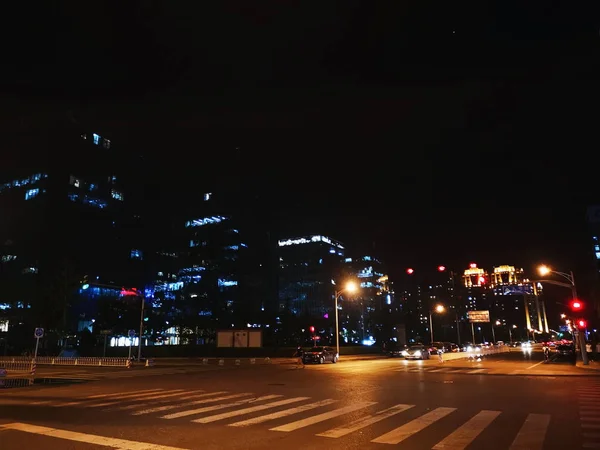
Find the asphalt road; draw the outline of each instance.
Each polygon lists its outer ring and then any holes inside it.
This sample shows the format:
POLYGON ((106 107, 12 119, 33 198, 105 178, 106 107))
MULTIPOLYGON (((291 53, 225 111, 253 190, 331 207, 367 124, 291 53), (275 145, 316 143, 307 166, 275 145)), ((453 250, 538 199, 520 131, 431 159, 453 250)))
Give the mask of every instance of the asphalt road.
MULTIPOLYGON (((516 352, 479 361, 457 361, 440 363, 436 360, 407 362, 397 359, 359 360, 297 368, 292 364, 240 366, 199 366, 183 368, 139 368, 133 376, 115 377, 75 384, 0 391, 0 441, 2 450, 119 448, 136 450, 201 449, 384 449, 390 446, 412 450, 505 449, 518 450, 600 448, 600 379, 592 369, 583 376, 541 376, 534 373, 537 367, 551 366, 550 370, 563 371, 563 365, 541 365, 541 354, 524 355, 516 352)), ((579 374, 572 365, 564 364, 571 375, 579 374)))

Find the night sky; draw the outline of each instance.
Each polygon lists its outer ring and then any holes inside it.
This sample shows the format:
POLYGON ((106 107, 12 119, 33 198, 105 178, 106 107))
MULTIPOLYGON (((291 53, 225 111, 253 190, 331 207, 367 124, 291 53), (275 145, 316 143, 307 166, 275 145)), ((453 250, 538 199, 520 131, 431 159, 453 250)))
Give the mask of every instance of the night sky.
MULTIPOLYGON (((285 234, 323 233, 380 253, 398 274, 407 266, 431 271, 439 264, 462 269, 472 260, 486 267, 509 263, 528 268, 542 260, 566 270, 588 270, 591 258, 585 239, 585 207, 598 199, 598 91, 600 44, 598 15, 567 3, 562 7, 547 3, 494 7, 478 2, 426 5, 421 2, 332 1, 315 3, 295 1, 215 2, 211 9, 140 0, 129 2, 74 3, 59 10, 48 6, 27 14, 28 23, 14 31, 2 75, 4 95, 1 127, 11 147, 17 147, 21 134, 47 127, 58 117, 72 117, 95 126, 131 155, 142 155, 153 185, 151 192, 162 202, 187 200, 172 193, 181 188, 194 195, 198 180, 230 189, 251 187, 263 193, 276 208, 279 225, 285 234)), ((16 156, 4 149, 5 168, 18 163, 16 156)))

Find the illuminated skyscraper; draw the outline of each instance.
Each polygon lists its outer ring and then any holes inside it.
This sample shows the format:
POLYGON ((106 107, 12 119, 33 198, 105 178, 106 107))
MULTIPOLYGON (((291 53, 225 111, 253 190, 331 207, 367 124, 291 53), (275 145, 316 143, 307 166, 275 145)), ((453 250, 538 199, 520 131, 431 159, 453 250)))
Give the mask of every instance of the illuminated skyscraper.
POLYGON ((471 263, 468 269, 465 270, 463 274, 463 282, 465 293, 463 300, 464 306, 467 311, 472 310, 488 310, 490 305, 487 293, 487 289, 489 285, 489 275, 483 268, 477 267, 476 263, 471 263))
POLYGON ((322 235, 310 236, 279 240, 278 244, 280 257, 279 272, 279 310, 297 316, 303 316, 326 319, 333 317, 335 282, 340 269, 340 263, 344 255, 344 245, 340 242, 322 235))

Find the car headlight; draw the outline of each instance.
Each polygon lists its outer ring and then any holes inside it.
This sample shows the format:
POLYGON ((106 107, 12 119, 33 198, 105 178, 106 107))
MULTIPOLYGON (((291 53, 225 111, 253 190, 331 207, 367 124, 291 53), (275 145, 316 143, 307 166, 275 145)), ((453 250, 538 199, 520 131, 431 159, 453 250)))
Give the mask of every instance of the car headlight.
POLYGON ((466 352, 470 352, 473 351, 473 347, 472 346, 468 346, 466 350, 468 351, 466 352))
POLYGON ((405 350, 401 352, 402 356, 408 356, 408 352, 405 350))
POLYGON ((418 356, 417 357, 421 356, 421 351, 418 351, 418 350, 414 352, 414 356, 418 356))

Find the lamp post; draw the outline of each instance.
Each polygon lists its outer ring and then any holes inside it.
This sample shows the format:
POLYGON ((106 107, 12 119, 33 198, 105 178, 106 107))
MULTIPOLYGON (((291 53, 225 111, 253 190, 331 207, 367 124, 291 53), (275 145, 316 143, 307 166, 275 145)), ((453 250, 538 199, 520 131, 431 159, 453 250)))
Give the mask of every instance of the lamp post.
MULTIPOLYGON (((433 329, 432 316, 433 310, 430 310, 429 319, 430 335, 431 339, 431 343, 435 342, 434 341, 434 334, 433 329)), ((445 307, 443 305, 439 304, 435 306, 435 312, 439 313, 443 313, 445 311, 445 307)))
POLYGON ((515 325, 511 325, 513 326, 508 328, 509 334, 509 341, 512 342, 513 342, 512 336, 512 332, 511 328, 515 329, 518 327, 515 325))
MULTIPOLYGON (((577 302, 577 293, 574 275, 572 271, 568 273, 564 272, 555 271, 544 265, 538 266, 538 272, 543 276, 550 274, 554 274, 560 276, 568 281, 568 283, 554 281, 552 280, 542 280, 540 281, 564 287, 571 289, 572 301, 577 302)), ((583 330, 579 330, 578 336, 582 359, 584 365, 589 365, 589 361, 587 356, 585 338, 583 330)))
POLYGON ((352 281, 347 282, 345 287, 339 290, 335 291, 335 300, 334 304, 335 308, 335 319, 336 341, 336 350, 339 359, 340 352, 339 337, 339 327, 338 304, 338 300, 344 292, 349 293, 353 293, 357 291, 358 287, 356 283, 352 281))

